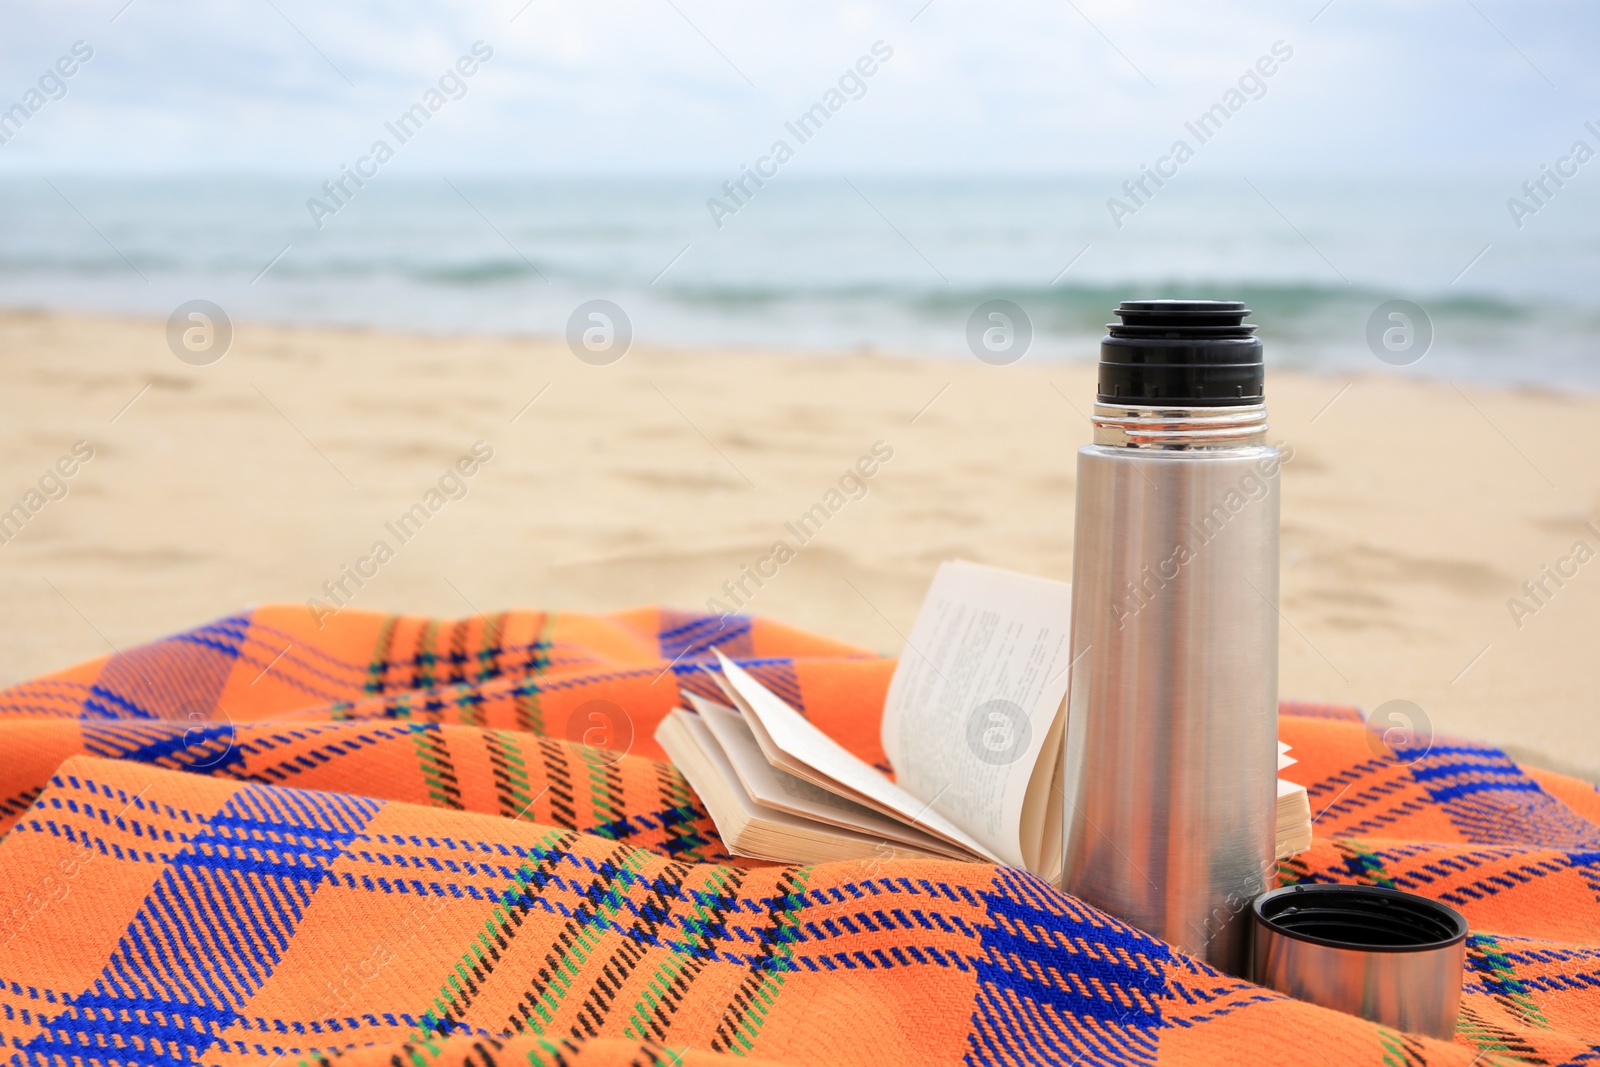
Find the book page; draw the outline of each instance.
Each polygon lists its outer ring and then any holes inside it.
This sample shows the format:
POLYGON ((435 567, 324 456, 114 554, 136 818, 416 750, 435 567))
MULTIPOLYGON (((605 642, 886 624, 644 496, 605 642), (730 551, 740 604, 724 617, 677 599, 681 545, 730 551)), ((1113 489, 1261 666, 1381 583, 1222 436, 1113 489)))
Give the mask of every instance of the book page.
POLYGON ((718 742, 742 785, 758 804, 879 838, 959 858, 967 857, 937 838, 776 767, 768 761, 744 717, 737 711, 690 694, 685 695, 718 742))
MULTIPOLYGON (((681 729, 684 739, 693 745, 700 759, 693 759, 688 751, 679 751, 673 761, 702 801, 713 795, 731 801, 738 809, 736 817, 742 820, 739 824, 722 825, 732 813, 707 803, 707 809, 725 845, 732 851, 739 846, 739 829, 760 820, 798 832, 811 831, 815 826, 811 821, 784 811, 767 809, 742 788, 725 752, 703 722, 682 709, 675 709, 663 723, 681 729), (716 778, 697 781, 690 777, 690 769, 698 772, 711 771, 716 778)), ((658 741, 664 739, 675 748, 679 747, 669 728, 657 732, 658 741)), ((862 843, 871 843, 872 838, 864 838, 862 843)))
POLYGON ((1054 770, 1038 768, 1042 754, 1053 762, 1061 741, 1058 724, 1068 683, 1071 601, 1070 584, 961 561, 942 564, 922 605, 889 687, 880 734, 898 783, 1013 865, 1040 872, 1052 862, 1045 798, 1027 804, 1030 788, 1048 791, 1054 770))
POLYGON ((702 801, 726 847, 731 853, 785 863, 811 863, 850 859, 875 861, 899 856, 943 858, 939 852, 925 851, 900 843, 887 844, 883 838, 825 824, 778 809, 767 808, 745 792, 727 756, 700 716, 676 708, 659 724, 655 737, 702 801))
POLYGON ((842 747, 719 651, 713 649, 722 667, 723 677, 741 710, 752 717, 751 729, 770 761, 781 768, 918 827, 977 856, 997 862, 1007 862, 933 808, 931 804, 907 792, 870 765, 842 747))

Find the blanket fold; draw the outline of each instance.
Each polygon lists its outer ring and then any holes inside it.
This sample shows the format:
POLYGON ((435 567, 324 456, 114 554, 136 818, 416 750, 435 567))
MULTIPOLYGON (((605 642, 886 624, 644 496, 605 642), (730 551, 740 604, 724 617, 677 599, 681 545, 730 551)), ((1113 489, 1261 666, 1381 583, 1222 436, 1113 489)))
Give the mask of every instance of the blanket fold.
POLYGON ((1352 708, 1285 703, 1280 728, 1300 762, 1284 775, 1307 785, 1317 823, 1313 850, 1279 865, 1279 882, 1359 882, 1408 889, 1453 904, 1471 923, 1464 1001, 1454 1043, 1420 1038, 1298 1002, 1221 973, 1017 870, 895 858, 794 868, 727 856, 699 801, 654 745, 653 730, 684 689, 714 695, 715 645, 861 757, 883 766, 877 719, 894 661, 766 620, 642 609, 608 615, 520 612, 453 620, 346 611, 319 620, 301 606, 267 606, 0 692, 0 1039, 14 1064, 378 1064, 406 1065, 763 1063, 1058 1064, 1305 1062, 1425 1064, 1600 1061, 1600 792, 1587 783, 1520 766, 1492 747, 1436 738, 1399 751, 1382 745, 1352 708))

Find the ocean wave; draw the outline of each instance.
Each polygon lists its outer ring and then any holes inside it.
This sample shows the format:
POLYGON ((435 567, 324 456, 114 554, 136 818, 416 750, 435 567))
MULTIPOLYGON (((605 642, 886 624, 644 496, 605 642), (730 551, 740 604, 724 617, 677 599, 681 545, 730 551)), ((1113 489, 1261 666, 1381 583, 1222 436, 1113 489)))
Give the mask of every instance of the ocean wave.
POLYGON ((1372 287, 1285 285, 1215 281, 1174 280, 1165 282, 1102 285, 933 287, 918 288, 878 285, 804 287, 793 285, 660 286, 661 292, 688 305, 715 310, 746 311, 789 305, 821 304, 894 306, 931 318, 964 317, 982 302, 1002 298, 1019 304, 1039 324, 1099 331, 1114 318, 1112 311, 1122 300, 1156 298, 1244 300, 1256 317, 1271 323, 1273 329, 1291 329, 1312 324, 1326 316, 1357 310, 1364 316, 1380 303, 1397 298, 1414 300, 1435 316, 1515 325, 1554 311, 1573 322, 1600 328, 1600 309, 1554 299, 1520 300, 1512 297, 1469 293, 1400 292, 1372 287))
POLYGON ((734 345, 831 351, 864 349, 967 359, 966 322, 981 302, 1000 298, 1020 304, 1035 326, 1030 359, 1088 359, 1120 300, 1140 297, 1243 298, 1282 364, 1320 369, 1372 366, 1366 324, 1380 304, 1399 298, 1421 305, 1434 326, 1435 350, 1416 371, 1478 378, 1600 385, 1600 276, 1596 272, 1600 227, 1581 212, 1565 226, 1509 236, 1474 222, 1495 191, 1437 182, 1400 205, 1394 188, 1306 182, 1294 191, 1295 229, 1230 183, 1187 182, 1164 209, 1111 236, 1100 210, 1104 188, 1094 180, 867 181, 870 207, 844 182, 796 177, 719 231, 707 224, 702 183, 692 179, 587 181, 462 180, 469 203, 438 178, 376 182, 320 231, 306 225, 303 182, 285 177, 219 180, 63 178, 54 190, 40 179, 0 177, 0 304, 166 315, 185 299, 211 298, 239 319, 415 330, 558 336, 578 303, 599 296, 624 306, 641 340, 674 345, 734 345))

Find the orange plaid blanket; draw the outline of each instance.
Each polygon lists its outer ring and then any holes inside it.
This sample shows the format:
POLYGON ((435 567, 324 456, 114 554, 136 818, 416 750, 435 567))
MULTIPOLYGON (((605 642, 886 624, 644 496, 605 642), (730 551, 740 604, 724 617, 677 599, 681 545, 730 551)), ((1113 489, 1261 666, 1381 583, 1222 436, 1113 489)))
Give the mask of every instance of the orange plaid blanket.
POLYGON ((888 858, 803 868, 762 864, 725 855, 703 809, 651 739, 682 687, 712 696, 713 643, 861 756, 882 765, 876 718, 894 662, 772 622, 646 609, 605 615, 516 612, 461 621, 343 611, 320 628, 302 606, 256 610, 0 691, 0 1039, 12 1064, 343 1064, 441 1065, 768 1062, 1061 1064, 1307 1062, 1339 1065, 1600 1062, 1600 794, 1588 784, 1519 766, 1491 747, 1454 741, 1394 754, 1372 743, 1354 709, 1285 704, 1281 727, 1318 816, 1315 848, 1280 867, 1280 881, 1355 881, 1403 888, 1450 902, 1471 921, 1468 973, 1455 1043, 1424 1039, 1294 1001, 1218 972, 1014 869, 888 858))

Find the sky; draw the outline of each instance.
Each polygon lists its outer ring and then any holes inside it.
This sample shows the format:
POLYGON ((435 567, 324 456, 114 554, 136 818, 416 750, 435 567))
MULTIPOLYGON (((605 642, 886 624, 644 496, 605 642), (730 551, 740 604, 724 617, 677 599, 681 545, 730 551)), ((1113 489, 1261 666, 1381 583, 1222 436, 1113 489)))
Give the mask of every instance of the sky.
POLYGON ((44 103, 0 150, 0 172, 285 171, 335 175, 383 137, 397 150, 394 165, 418 173, 732 174, 760 159, 797 116, 822 100, 863 57, 889 52, 826 125, 787 165, 814 173, 1009 174, 1134 173, 1166 152, 1264 56, 1289 53, 1204 150, 1212 172, 1464 176, 1520 181, 1563 153, 1591 119, 1600 127, 1600 66, 1593 59, 1600 5, 1569 2, 1522 6, 1505 0, 1414 0, 1382 5, 1351 0, 1197 5, 1069 0, 977 4, 958 0, 733 3, 722 0, 343 0, 0 0, 0 110, 22 101, 45 79, 44 103), (384 125, 416 103, 476 44, 491 53, 413 140, 400 146, 384 125), (76 46, 93 54, 58 84, 49 74, 76 46))

